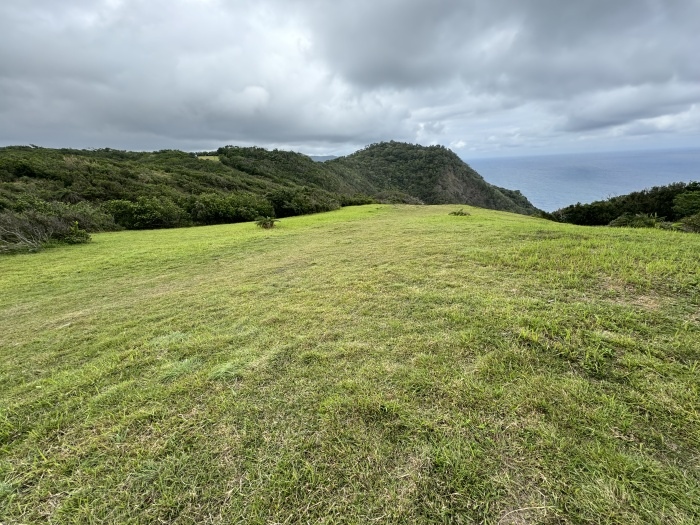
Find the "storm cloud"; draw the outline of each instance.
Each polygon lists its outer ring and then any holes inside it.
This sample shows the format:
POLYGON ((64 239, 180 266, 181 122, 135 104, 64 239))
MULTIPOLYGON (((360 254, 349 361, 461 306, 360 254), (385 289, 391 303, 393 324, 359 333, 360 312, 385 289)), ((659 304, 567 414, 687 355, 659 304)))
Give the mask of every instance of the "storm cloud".
POLYGON ((247 144, 295 149, 311 153, 345 153, 372 142, 394 139, 425 144, 442 143, 465 155, 543 152, 617 147, 621 149, 684 146, 700 144, 700 31, 700 2, 693 0, 588 0, 580 2, 553 0, 336 0, 149 0, 6 0, 0 4, 0 144, 88 147, 209 149, 225 144, 247 144))

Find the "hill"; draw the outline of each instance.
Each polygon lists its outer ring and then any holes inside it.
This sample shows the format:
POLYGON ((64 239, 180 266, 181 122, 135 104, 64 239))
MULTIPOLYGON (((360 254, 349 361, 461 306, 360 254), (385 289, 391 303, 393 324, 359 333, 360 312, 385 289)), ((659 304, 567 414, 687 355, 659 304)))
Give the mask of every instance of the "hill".
POLYGON ((0 213, 22 213, 29 210, 33 215, 61 219, 65 225, 76 221, 88 231, 109 230, 119 226, 131 229, 156 228, 249 221, 260 215, 283 217, 333 210, 342 206, 372 202, 459 203, 522 213, 535 213, 535 209, 520 193, 491 186, 449 150, 441 147, 426 147, 392 142, 373 145, 350 156, 319 163, 302 154, 284 151, 226 146, 217 151, 198 154, 169 150, 147 153, 107 149, 92 150, 50 149, 31 147, 0 147, 0 213))
POLYGON ((250 224, 95 234, 92 244, 0 259, 0 512, 5 523, 491 523, 698 523, 700 515, 700 398, 697 378, 700 332, 699 237, 669 231, 587 228, 470 207, 468 217, 447 214, 461 206, 369 206, 282 220, 276 229, 263 231, 250 224))
POLYGON ((467 204, 480 207, 526 214, 536 213, 536 208, 518 191, 508 190, 494 186, 488 183, 475 171, 450 150, 442 146, 425 147, 394 142, 386 142, 372 145, 351 155, 326 162, 326 165, 337 173, 345 180, 355 180, 359 175, 362 180, 357 180, 356 185, 365 188, 372 188, 373 193, 398 191, 414 197, 427 204, 467 204))

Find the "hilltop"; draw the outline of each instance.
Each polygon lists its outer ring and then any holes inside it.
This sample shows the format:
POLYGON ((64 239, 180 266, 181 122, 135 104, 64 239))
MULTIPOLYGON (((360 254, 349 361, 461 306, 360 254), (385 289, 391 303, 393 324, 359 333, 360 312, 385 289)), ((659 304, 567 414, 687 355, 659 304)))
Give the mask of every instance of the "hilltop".
POLYGON ((359 187, 369 187, 373 193, 399 191, 418 199, 427 204, 467 204, 484 208, 526 214, 533 214, 538 210, 518 191, 501 188, 490 184, 452 151, 442 146, 432 146, 426 147, 393 142, 386 142, 371 145, 351 155, 326 162, 325 165, 340 175, 343 180, 353 180, 359 176, 356 183, 359 187))
POLYGON ((86 246, 63 246, 36 254, 0 258, 0 519, 7 523, 292 523, 471 523, 509 525, 525 523, 690 524, 700 519, 700 394, 698 390, 700 237, 672 231, 583 227, 471 207, 461 216, 449 215, 463 206, 372 205, 283 219, 275 229, 262 230, 249 223, 180 229, 100 233, 86 246))

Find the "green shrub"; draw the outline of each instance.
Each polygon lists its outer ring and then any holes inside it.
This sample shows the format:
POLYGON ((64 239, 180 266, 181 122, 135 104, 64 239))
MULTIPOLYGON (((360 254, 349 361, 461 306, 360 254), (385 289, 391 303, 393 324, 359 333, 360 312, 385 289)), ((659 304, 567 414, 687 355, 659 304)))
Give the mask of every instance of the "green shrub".
POLYGON ((468 212, 462 209, 458 209, 460 210, 453 211, 449 213, 449 215, 456 216, 468 216, 472 215, 468 212))
POLYGON ((272 205, 274 209, 274 215, 278 217, 286 217, 330 211, 338 209, 341 205, 336 196, 323 190, 307 188, 284 189, 278 190, 267 195, 267 199, 272 205))
POLYGON ((145 197, 139 197, 135 202, 123 200, 112 200, 105 203, 104 208, 113 216, 116 223, 128 229, 152 229, 176 227, 188 225, 189 218, 186 212, 171 200, 167 198, 145 197))
POLYGON ((70 226, 68 231, 60 240, 68 244, 81 244, 86 243, 91 241, 91 237, 89 233, 85 230, 80 228, 78 222, 74 221, 70 226))
POLYGON ((367 195, 361 194, 358 194, 350 196, 345 195, 340 197, 340 205, 343 207, 352 206, 356 206, 370 204, 376 204, 377 202, 374 198, 367 195))
POLYGON ((679 218, 686 217, 700 213, 700 191, 691 191, 678 194, 673 201, 673 210, 679 218))
POLYGON ((654 228, 659 227, 660 224, 664 222, 664 218, 660 218, 655 214, 649 214, 639 213, 637 214, 625 213, 610 222, 608 226, 617 227, 648 228, 654 228))
POLYGON ((267 217, 258 217, 255 222, 258 227, 265 229, 269 229, 273 228, 276 222, 279 222, 279 220, 269 216, 267 217))
POLYGON ((679 224, 680 229, 684 231, 696 233, 700 233, 700 212, 682 219, 679 224))
POLYGON ((189 212, 193 221, 198 224, 219 224, 251 221, 260 216, 267 216, 275 214, 271 203, 263 197, 248 193, 234 193, 226 195, 211 193, 196 196, 190 201, 189 212))
POLYGON ((80 228, 77 221, 69 222, 66 218, 35 210, 28 210, 23 212, 5 211, 0 214, 0 253, 37 252, 52 242, 71 244, 87 243, 91 240, 89 233, 80 228))

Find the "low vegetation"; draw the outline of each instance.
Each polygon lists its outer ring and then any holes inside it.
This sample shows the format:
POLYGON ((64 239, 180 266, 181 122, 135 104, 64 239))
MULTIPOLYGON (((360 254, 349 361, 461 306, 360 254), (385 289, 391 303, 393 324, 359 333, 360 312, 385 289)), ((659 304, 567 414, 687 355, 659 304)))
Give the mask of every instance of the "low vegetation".
POLYGON ((448 215, 460 207, 369 205, 285 220, 265 231, 250 223, 182 229, 96 233, 89 244, 0 259, 0 521, 4 523, 482 523, 496 525, 531 523, 687 524, 700 522, 700 396, 698 376, 700 353, 700 236, 656 229, 590 228, 468 207, 469 221, 448 215))

